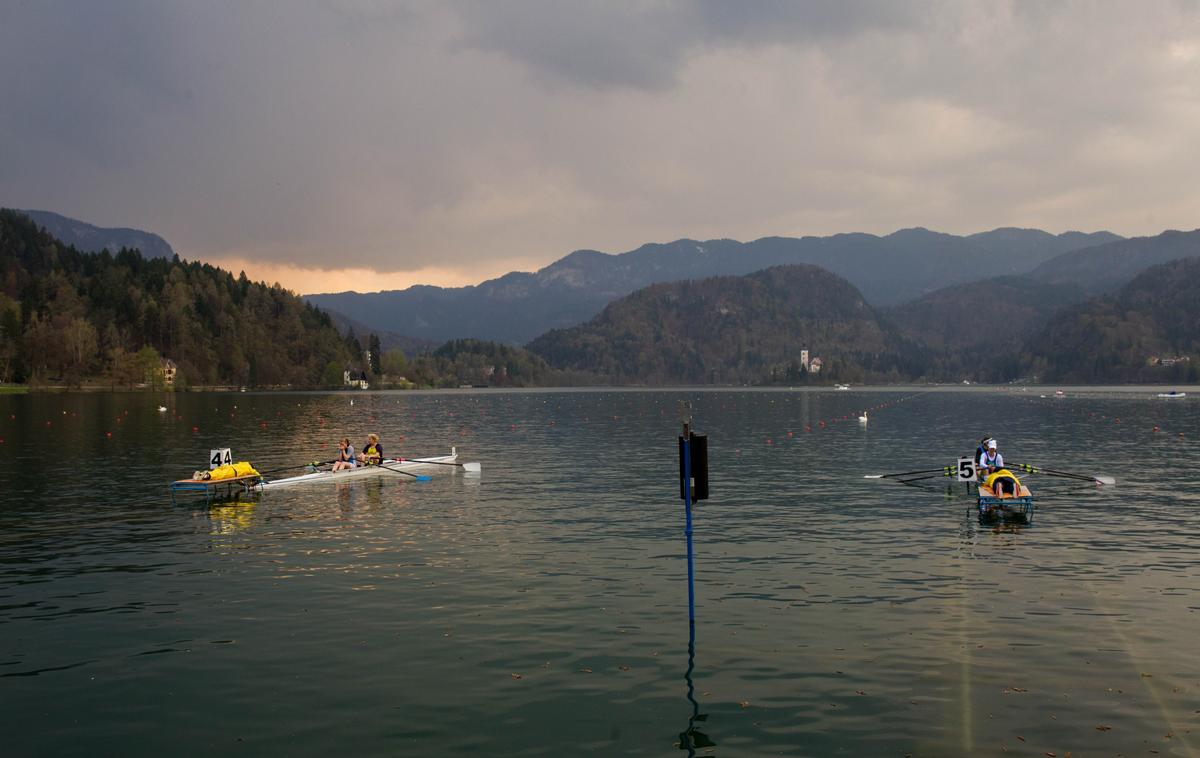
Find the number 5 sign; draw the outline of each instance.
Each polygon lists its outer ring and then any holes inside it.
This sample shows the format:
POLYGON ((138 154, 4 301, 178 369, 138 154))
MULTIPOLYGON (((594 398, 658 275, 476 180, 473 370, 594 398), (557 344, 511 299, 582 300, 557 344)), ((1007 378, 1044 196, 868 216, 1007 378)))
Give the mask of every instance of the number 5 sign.
POLYGON ((232 462, 231 449, 227 448, 210 450, 210 469, 214 469, 223 465, 230 465, 232 462))
POLYGON ((977 482, 978 480, 976 467, 973 458, 958 458, 957 473, 957 481, 962 482, 977 482))

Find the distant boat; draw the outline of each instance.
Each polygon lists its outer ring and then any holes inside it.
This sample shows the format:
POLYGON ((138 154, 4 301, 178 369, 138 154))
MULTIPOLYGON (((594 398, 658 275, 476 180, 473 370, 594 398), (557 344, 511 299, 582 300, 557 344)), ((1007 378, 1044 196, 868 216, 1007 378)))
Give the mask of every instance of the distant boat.
POLYGON ((1170 399, 1183 398, 1187 397, 1186 392, 1180 392, 1173 390, 1165 393, 1158 393, 1156 397, 1170 399))
POLYGON ((164 406, 158 406, 157 409, 158 412, 166 412, 168 409, 164 406))
POLYGON ((1064 397, 1065 395, 1064 391, 1060 390, 1056 390, 1055 393, 1055 397, 1064 397))
POLYGON ((835 384, 835 389, 838 390, 848 390, 850 389, 850 385, 846 384, 835 384))

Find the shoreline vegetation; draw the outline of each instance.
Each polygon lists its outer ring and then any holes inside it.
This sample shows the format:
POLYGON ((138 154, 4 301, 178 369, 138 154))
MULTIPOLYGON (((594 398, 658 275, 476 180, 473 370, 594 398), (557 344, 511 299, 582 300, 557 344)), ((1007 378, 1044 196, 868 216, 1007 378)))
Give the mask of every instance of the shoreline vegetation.
MULTIPOLYGON (((195 385, 179 388, 145 385, 132 387, 86 382, 80 385, 46 383, 35 385, 0 384, 0 395, 63 394, 146 394, 161 395, 215 393, 225 394, 248 393, 343 393, 351 395, 385 392, 459 392, 484 390, 519 391, 593 390, 598 391, 665 391, 669 390, 720 391, 744 390, 787 391, 836 391, 840 388, 833 383, 740 385, 736 384, 675 384, 665 385, 631 384, 617 385, 600 383, 580 384, 510 385, 488 385, 428 386, 385 384, 364 389, 353 387, 324 388, 320 387, 275 386, 243 387, 227 385, 195 385)), ((1171 390, 1200 395, 1200 383, 1034 383, 1028 382, 963 384, 950 382, 915 382, 850 384, 851 391, 892 391, 914 389, 963 392, 999 391, 1041 393, 1057 390, 1071 392, 1107 391, 1152 393, 1171 390)))

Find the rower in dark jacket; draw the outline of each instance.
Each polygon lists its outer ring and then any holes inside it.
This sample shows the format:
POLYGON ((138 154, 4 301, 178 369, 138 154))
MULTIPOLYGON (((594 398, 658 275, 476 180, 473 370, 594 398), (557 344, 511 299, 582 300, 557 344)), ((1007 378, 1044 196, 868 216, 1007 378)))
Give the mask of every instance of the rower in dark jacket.
POLYGON ((364 461, 364 465, 379 465, 383 458, 383 448, 379 441, 379 436, 374 433, 368 434, 368 443, 364 446, 361 457, 364 461))

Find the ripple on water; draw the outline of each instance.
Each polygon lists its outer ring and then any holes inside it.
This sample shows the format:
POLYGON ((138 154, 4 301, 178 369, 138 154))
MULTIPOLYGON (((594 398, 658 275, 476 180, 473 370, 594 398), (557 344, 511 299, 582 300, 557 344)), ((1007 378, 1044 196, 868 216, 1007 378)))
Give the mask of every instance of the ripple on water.
POLYGON ((374 753, 559 755, 583 751, 660 756, 689 728, 688 637, 682 510, 675 475, 676 401, 690 398, 699 430, 709 433, 713 497, 695 509, 697 623, 691 680, 701 720, 691 726, 723 752, 747 755, 1075 753, 1200 750, 1189 729, 1200 662, 1193 640, 1200 603, 1193 451, 1150 427, 1200 434, 1200 412, 1185 404, 1167 409, 1121 392, 1056 400, 963 392, 602 392, 361 394, 352 408, 342 394, 175 396, 171 420, 152 412, 142 395, 1 397, 6 440, 40 432, 36 418, 66 403, 79 413, 58 430, 72 476, 57 478, 21 443, 0 449, 0 674, 10 707, 0 717, 17 753, 82 754, 101 744, 132 754, 248 750, 258 754, 374 753), (268 469, 313 458, 336 437, 370 429, 405 453, 442 451, 452 441, 485 466, 480 478, 445 471, 426 484, 394 479, 275 493, 229 505, 169 504, 164 482, 196 467, 209 446, 222 445, 268 469), (1118 477, 1116 489, 1030 476, 1039 503, 1032 525, 980 524, 962 493, 939 479, 908 487, 862 475, 943 465, 972 447, 982 428, 1000 436, 1013 459, 1118 477), (121 414, 121 433, 106 441, 101 421, 121 414), (872 407, 869 428, 839 421, 872 407))

